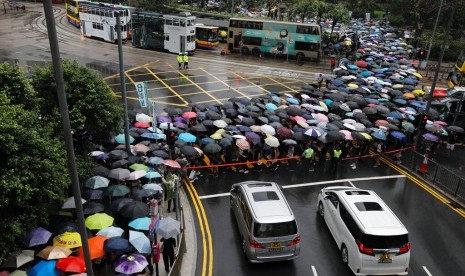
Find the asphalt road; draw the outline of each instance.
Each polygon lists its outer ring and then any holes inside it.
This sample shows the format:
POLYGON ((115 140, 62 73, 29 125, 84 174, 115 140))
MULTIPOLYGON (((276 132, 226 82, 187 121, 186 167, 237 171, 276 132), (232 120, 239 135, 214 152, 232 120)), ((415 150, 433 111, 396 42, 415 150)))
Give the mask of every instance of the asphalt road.
MULTIPOLYGON (((341 167, 337 173, 325 172, 323 168, 313 173, 303 174, 299 171, 289 172, 285 166, 273 172, 227 173, 215 178, 206 172, 194 184, 203 204, 212 235, 213 247, 213 275, 353 275, 340 261, 340 253, 326 225, 317 214, 316 200, 319 191, 323 186, 344 185, 353 185, 361 188, 374 190, 388 205, 408 229, 410 241, 412 245, 409 275, 465 275, 465 264, 461 261, 465 256, 465 219, 414 183, 385 165, 375 169, 371 167, 371 160, 366 160, 364 164, 360 164, 355 171, 348 166, 341 167), (233 183, 247 180, 275 181, 281 185, 297 220, 302 237, 300 258, 293 261, 259 264, 250 264, 245 258, 242 252, 240 238, 234 216, 229 209, 229 197, 222 193, 227 193, 233 183), (300 188, 292 185, 308 183, 300 188)), ((199 269, 197 275, 201 275, 199 269)))

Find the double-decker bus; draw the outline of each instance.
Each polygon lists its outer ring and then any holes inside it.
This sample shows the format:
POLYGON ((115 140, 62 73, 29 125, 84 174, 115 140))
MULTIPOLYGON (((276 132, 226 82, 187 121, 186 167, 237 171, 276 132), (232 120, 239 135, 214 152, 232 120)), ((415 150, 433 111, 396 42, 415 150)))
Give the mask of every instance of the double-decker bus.
POLYGON ((450 88, 452 88, 456 86, 465 86, 465 50, 463 50, 460 54, 455 64, 455 66, 453 74, 448 83, 450 88))
POLYGON ((219 43, 219 28, 217 27, 211 26, 207 26, 203 24, 197 23, 196 26, 196 35, 195 39, 197 48, 205 48, 210 49, 218 47, 219 43))
POLYGON ((229 20, 228 37, 228 47, 230 52, 241 52, 241 54, 250 54, 258 56, 262 54, 285 55, 293 57, 300 61, 306 59, 310 59, 319 60, 321 51, 321 27, 317 24, 276 21, 268 21, 253 19, 232 18, 229 20))
POLYGON ((79 28, 80 27, 79 10, 79 3, 88 2, 87 0, 66 0, 65 3, 66 15, 68 22, 75 26, 79 28))
POLYGON ((195 37, 196 33, 195 22, 196 17, 187 12, 182 12, 178 15, 164 15, 152 12, 137 12, 137 11, 132 14, 131 22, 132 36, 132 43, 134 47, 155 50, 165 50, 172 53, 182 53, 186 52, 191 53, 195 51, 195 37))
POLYGON ((131 8, 119 5, 115 5, 106 3, 88 2, 79 2, 79 14, 81 33, 84 36, 98 38, 102 39, 106 41, 115 43, 117 39, 116 18, 118 12, 120 16, 120 24, 122 28, 122 39, 125 40, 129 37, 130 29, 130 14, 131 8))

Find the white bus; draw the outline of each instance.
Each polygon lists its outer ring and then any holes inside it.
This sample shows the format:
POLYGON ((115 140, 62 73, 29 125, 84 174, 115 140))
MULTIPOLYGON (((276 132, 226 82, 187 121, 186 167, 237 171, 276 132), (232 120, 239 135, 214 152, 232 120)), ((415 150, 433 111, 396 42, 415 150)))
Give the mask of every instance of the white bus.
POLYGON ((122 28, 122 39, 125 40, 130 36, 130 22, 131 10, 132 8, 119 5, 115 5, 106 3, 85 2, 79 3, 79 16, 81 32, 82 36, 104 39, 102 40, 115 43, 117 39, 116 20, 116 14, 120 13, 120 24, 122 28))
POLYGON ((134 47, 157 50, 164 50, 173 53, 185 52, 192 53, 195 51, 195 38, 196 32, 195 21, 196 17, 187 12, 183 12, 178 15, 162 15, 158 13, 148 12, 133 12, 131 19, 132 41, 134 47))

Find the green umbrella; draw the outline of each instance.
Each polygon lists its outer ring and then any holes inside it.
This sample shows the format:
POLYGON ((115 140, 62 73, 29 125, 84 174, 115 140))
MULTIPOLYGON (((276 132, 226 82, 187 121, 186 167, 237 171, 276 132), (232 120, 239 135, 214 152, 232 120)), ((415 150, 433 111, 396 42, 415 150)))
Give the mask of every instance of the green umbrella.
POLYGON ((91 230, 100 230, 107 227, 111 226, 113 224, 114 218, 104 213, 97 213, 95 214, 90 216, 86 218, 85 223, 86 227, 90 229, 91 230))
POLYGON ((93 176, 86 181, 85 186, 92 189, 95 189, 108 187, 110 180, 101 176, 93 176))
POLYGON ((147 172, 149 171, 149 169, 146 165, 135 163, 136 164, 132 164, 129 168, 135 171, 139 170, 143 170, 147 172))
POLYGON ((403 128, 408 132, 413 133, 415 130, 415 126, 409 122, 402 122, 402 128, 403 128))
MULTIPOLYGON (((124 134, 120 134, 115 137, 115 141, 119 144, 125 144, 125 136, 124 134)), ((134 142, 134 138, 131 136, 129 136, 130 145, 131 144, 134 142)))
POLYGON ((123 196, 129 193, 130 191, 130 189, 126 186, 119 184, 115 185, 113 185, 108 188, 106 192, 106 194, 112 197, 123 196))

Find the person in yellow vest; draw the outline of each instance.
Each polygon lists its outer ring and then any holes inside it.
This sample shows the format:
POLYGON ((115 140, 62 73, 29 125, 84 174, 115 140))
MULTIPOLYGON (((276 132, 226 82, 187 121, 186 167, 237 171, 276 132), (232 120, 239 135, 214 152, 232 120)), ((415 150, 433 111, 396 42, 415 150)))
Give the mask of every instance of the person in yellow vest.
POLYGON ((188 54, 189 53, 185 52, 183 58, 184 65, 184 69, 188 69, 188 63, 189 57, 188 59, 188 54))
POLYGON ((309 172, 313 172, 314 170, 314 151, 309 145, 308 148, 304 150, 303 155, 304 168, 307 169, 308 169, 309 172))
POLYGON ((341 151, 340 147, 336 147, 333 149, 331 161, 331 166, 334 171, 336 171, 341 158, 342 150, 341 151))
POLYGON ((177 56, 177 59, 179 70, 182 69, 183 59, 182 53, 178 53, 180 54, 177 56))

